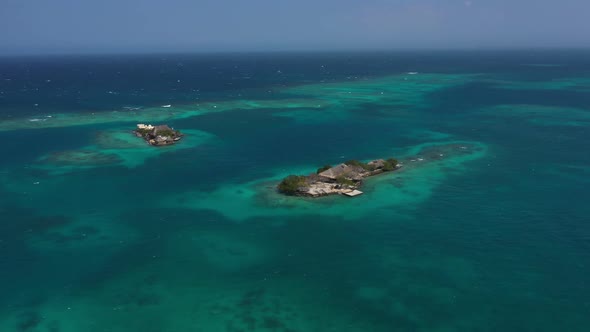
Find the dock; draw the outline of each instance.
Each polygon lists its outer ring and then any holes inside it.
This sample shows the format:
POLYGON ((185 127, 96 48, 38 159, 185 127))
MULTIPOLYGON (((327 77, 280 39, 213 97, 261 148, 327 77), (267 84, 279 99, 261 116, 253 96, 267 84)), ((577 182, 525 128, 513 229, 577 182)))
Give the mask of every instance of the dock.
POLYGON ((363 192, 358 190, 352 190, 352 191, 344 193, 343 194, 350 197, 355 197, 363 194, 363 192))

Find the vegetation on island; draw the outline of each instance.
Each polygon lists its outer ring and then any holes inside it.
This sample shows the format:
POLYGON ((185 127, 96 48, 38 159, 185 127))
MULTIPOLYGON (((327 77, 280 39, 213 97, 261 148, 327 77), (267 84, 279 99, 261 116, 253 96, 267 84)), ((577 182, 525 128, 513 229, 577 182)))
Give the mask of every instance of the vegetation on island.
POLYGON ((158 136, 167 137, 175 137, 178 133, 178 132, 171 129, 165 129, 163 130, 158 130, 157 133, 158 136))
POLYGON ((369 163, 364 163, 357 160, 350 160, 343 163, 349 166, 360 167, 367 171, 371 172, 377 170, 375 169, 380 168, 384 171, 391 171, 395 169, 398 164, 397 160, 393 158, 388 158, 390 159, 384 160, 384 165, 380 167, 375 164, 369 163))
POLYGON ((355 186, 356 183, 352 180, 342 175, 337 177, 336 178, 336 182, 341 185, 346 186, 355 186))
POLYGON ((143 137, 144 136, 151 134, 153 131, 153 129, 141 128, 137 128, 136 130, 135 128, 135 133, 136 133, 143 137))
POLYGON ((278 186, 279 191, 285 194, 292 195, 296 193, 300 188, 306 186, 307 177, 294 175, 289 175, 281 181, 281 182, 278 186))
POLYGON ((382 167, 383 171, 391 171, 395 169, 398 165, 399 164, 398 160, 397 160, 393 158, 388 158, 390 159, 386 159, 384 163, 384 166, 382 167))

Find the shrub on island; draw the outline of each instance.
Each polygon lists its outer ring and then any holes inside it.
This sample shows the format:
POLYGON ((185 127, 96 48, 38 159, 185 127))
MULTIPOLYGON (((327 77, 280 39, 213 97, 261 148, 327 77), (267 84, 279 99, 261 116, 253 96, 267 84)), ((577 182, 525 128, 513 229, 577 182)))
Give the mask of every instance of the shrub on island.
POLYGON ((355 184, 355 182, 353 180, 349 179, 342 175, 336 178, 336 182, 341 185, 350 186, 354 186, 355 184))
POLYGON ((383 168, 382 166, 383 171, 392 171, 397 168, 398 162, 396 159, 390 158, 386 160, 385 160, 383 168))
POLYGON ((138 128, 134 131, 137 133, 141 135, 142 136, 148 135, 148 134, 152 133, 153 129, 142 128, 138 128))
POLYGON ((166 137, 173 137, 177 135, 177 132, 174 131, 170 129, 171 130, 167 129, 165 130, 161 130, 157 131, 157 135, 159 136, 166 137))
POLYGON ((289 175, 281 181, 281 182, 278 186, 278 190, 283 193, 286 194, 291 195, 295 194, 298 190, 299 188, 307 186, 306 185, 306 176, 289 175))
MULTIPOLYGON (((371 172, 374 171, 379 168, 379 167, 372 163, 364 163, 357 160, 350 160, 344 163, 347 164, 345 165, 356 167, 360 167, 367 171, 371 172)), ((393 158, 389 158, 383 162, 383 166, 380 167, 384 172, 392 171, 396 168, 398 164, 397 160, 393 158)))

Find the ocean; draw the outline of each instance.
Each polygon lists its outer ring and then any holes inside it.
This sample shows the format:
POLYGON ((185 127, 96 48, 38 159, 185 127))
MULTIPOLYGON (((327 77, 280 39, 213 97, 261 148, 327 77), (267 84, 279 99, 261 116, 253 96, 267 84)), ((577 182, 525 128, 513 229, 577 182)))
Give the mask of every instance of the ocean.
POLYGON ((437 51, 354 53, 283 53, 0 57, 0 331, 35 332, 339 331, 590 331, 590 322, 590 96, 590 52, 579 50, 525 50, 517 51, 437 51), (313 199, 283 196, 275 186, 289 174, 310 174, 323 165, 336 165, 350 159, 367 160, 392 157, 404 161, 401 170, 367 179, 358 198, 334 196, 313 199), (137 123, 167 124, 187 135, 172 147, 150 147, 131 133, 137 123))

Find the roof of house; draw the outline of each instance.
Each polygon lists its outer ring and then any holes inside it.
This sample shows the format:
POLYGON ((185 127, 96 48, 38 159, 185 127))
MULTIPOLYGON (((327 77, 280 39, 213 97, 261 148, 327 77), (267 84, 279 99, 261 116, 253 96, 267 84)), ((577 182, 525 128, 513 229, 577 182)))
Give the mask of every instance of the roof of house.
POLYGON ((320 173, 319 172, 319 176, 335 180, 337 178, 341 176, 346 176, 344 177, 350 178, 354 180, 361 180, 362 178, 359 173, 358 167, 355 167, 344 164, 340 164, 333 167, 320 173))

